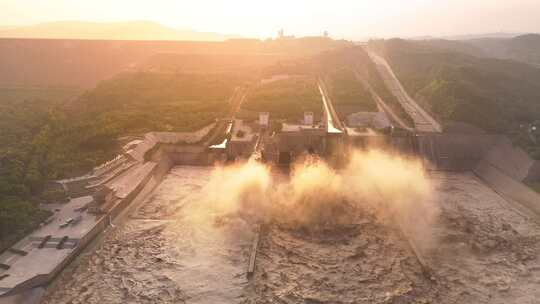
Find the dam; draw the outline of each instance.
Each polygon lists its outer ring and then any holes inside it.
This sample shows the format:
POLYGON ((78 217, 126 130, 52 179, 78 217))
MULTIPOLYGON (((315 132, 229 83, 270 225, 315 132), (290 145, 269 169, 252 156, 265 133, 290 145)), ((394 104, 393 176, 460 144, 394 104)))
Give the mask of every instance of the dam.
MULTIPOLYGON (((533 254, 540 248, 539 197, 521 182, 534 177, 537 166, 500 136, 477 134, 415 133, 411 134, 367 135, 349 134, 320 86, 324 115, 319 123, 284 124, 280 132, 271 132, 256 121, 222 120, 192 133, 152 132, 125 145, 119 156, 82 177, 58 182, 72 195, 69 203, 57 206, 50 220, 1 256, 0 294, 15 301, 38 292, 43 303, 266 303, 271 302, 300 303, 329 303, 340 302, 378 303, 418 301, 444 303, 466 302, 483 303, 505 303, 512 298, 521 298, 524 304, 540 296, 535 288, 540 270, 540 263, 533 254), (348 222, 337 229, 322 229, 315 233, 278 220, 265 220, 250 192, 235 193, 235 176, 258 179, 241 165, 256 152, 261 154, 260 161, 270 168, 271 184, 268 191, 275 194, 292 179, 287 168, 307 155, 326 160, 339 175, 348 169, 342 161, 357 150, 385 149, 390 154, 401 154, 418 160, 435 194, 424 199, 439 209, 433 234, 439 246, 435 248, 416 242, 415 236, 399 227, 383 224, 371 210, 355 210, 348 222), (253 241, 259 237, 253 275, 247 276, 253 241), (240 166, 238 171, 218 173, 229 166, 240 166), (238 206, 237 200, 248 202, 238 206)), ((389 198, 383 187, 381 194, 369 198, 383 205, 389 198)), ((383 172, 392 177, 394 171, 383 172)))

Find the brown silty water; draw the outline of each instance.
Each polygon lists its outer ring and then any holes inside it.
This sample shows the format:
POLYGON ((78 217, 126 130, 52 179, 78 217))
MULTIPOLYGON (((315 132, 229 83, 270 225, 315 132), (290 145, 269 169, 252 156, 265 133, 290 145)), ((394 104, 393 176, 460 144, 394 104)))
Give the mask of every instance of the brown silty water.
POLYGON ((201 197, 202 191, 211 178, 212 167, 178 167, 172 169, 166 178, 142 206, 132 212, 125 224, 109 233, 95 252, 89 253, 81 260, 71 273, 65 273, 56 286, 47 296, 43 303, 234 303, 243 297, 243 291, 248 282, 245 275, 252 235, 250 226, 245 222, 233 218, 221 220, 222 212, 209 206, 213 203, 201 197))
POLYGON ((140 207, 130 213, 126 222, 108 233, 96 250, 85 255, 71 271, 64 272, 55 288, 48 292, 44 303, 533 303, 540 295, 540 264, 535 253, 539 250, 540 230, 538 225, 470 174, 442 173, 427 174, 413 161, 378 153, 360 155, 344 170, 337 172, 316 161, 297 167, 290 176, 277 174, 258 164, 235 165, 229 168, 174 167, 164 181, 140 207), (259 224, 263 226, 254 275, 249 281, 246 275, 252 241, 259 224), (432 271, 427 276, 408 241, 413 242, 432 271))

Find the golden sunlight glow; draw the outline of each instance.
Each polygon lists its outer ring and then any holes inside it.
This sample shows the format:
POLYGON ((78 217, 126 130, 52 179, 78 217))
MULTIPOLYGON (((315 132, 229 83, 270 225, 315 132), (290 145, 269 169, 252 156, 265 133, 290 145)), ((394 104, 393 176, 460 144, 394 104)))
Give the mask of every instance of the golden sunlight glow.
POLYGON ((122 0, 111 1, 107 0, 56 0, 52 1, 30 0, 3 0, 0 6, 0 19, 4 25, 23 25, 62 20, 101 21, 108 22, 134 20, 146 20, 158 22, 171 27, 241 35, 247 37, 274 37, 278 29, 284 28, 287 33, 299 35, 317 35, 326 30, 334 37, 351 39, 362 37, 380 35, 429 35, 462 33, 465 29, 469 33, 488 31, 537 31, 540 25, 540 13, 535 11, 536 0, 499 1, 481 0, 476 1, 456 0, 437 1, 419 0, 381 0, 377 1, 359 0, 345 0, 327 1, 315 0, 285 1, 211 0, 185 1, 166 0, 144 1, 122 0), (525 14, 531 18, 521 18, 525 14))

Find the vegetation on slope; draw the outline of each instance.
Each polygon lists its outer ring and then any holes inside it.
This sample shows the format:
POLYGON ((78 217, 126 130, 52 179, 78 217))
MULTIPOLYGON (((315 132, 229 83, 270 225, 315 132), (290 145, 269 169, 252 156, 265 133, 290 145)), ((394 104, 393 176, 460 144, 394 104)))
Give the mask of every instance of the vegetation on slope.
POLYGON ((384 41, 384 52, 401 81, 411 95, 419 95, 426 98, 427 104, 435 113, 445 120, 465 121, 489 131, 503 131, 510 125, 518 123, 531 122, 537 117, 540 109, 540 69, 511 61, 476 57, 460 53, 456 53, 428 47, 419 47, 414 42, 399 40, 384 41))
MULTIPOLYGON (((0 245, 6 244, 38 223, 47 214, 37 210, 37 203, 43 200, 39 197, 48 180, 62 178, 81 173, 113 157, 117 150, 117 137, 129 134, 139 134, 150 131, 190 131, 198 129, 225 115, 229 109, 228 100, 239 80, 232 77, 221 75, 205 75, 137 73, 124 74, 102 83, 92 90, 85 93, 74 102, 65 103, 62 93, 51 90, 33 94, 46 97, 46 100, 31 96, 33 91, 27 92, 23 89, 17 92, 1 90, 0 116, 1 140, 0 155, 0 245)), ((73 92, 69 90, 65 95, 72 96, 73 92)))
POLYGON ((94 89, 84 94, 72 110, 76 114, 84 118, 96 127, 106 126, 107 132, 112 137, 128 133, 141 133, 151 131, 176 131, 195 130, 222 116, 228 109, 228 101, 240 79, 228 75, 214 74, 190 74, 126 73, 101 83, 94 89))
POLYGON ((39 166, 34 157, 38 142, 34 140, 43 126, 48 122, 50 109, 57 107, 66 101, 74 97, 79 93, 79 89, 65 88, 43 88, 35 87, 31 88, 5 87, 0 89, 0 218, 0 251, 23 234, 35 227, 48 216, 48 212, 43 211, 38 208, 36 200, 32 199, 32 194, 39 190, 44 181, 40 179, 39 166))
POLYGON ((242 106, 243 109, 255 112, 269 112, 272 119, 284 119, 292 121, 296 121, 301 120, 305 111, 313 111, 315 115, 320 117, 322 109, 322 98, 318 89, 317 81, 313 78, 309 77, 294 77, 287 79, 279 80, 260 85, 254 89, 242 106))
POLYGON ((408 92, 423 102, 425 106, 444 121, 457 121, 469 123, 490 132, 507 133, 517 140, 536 157, 540 157, 539 147, 522 134, 540 115, 540 69, 533 66, 509 60, 483 58, 418 44, 411 41, 390 40, 371 43, 382 51, 408 92))
POLYGON ((382 50, 410 94, 425 98, 426 104, 440 117, 445 120, 463 121, 480 127, 488 131, 501 132, 509 131, 522 124, 529 124, 540 117, 540 69, 524 64, 513 61, 488 58, 481 58, 461 53, 420 45, 414 42, 401 40, 390 40, 382 42, 372 42, 375 46, 382 50))
MULTIPOLYGON (((340 70, 347 70, 356 72, 361 79, 366 83, 392 108, 395 113, 412 126, 412 120, 401 106, 397 99, 388 89, 384 83, 377 70, 375 65, 371 60, 363 48, 359 46, 349 46, 326 51, 311 57, 305 57, 281 61, 265 69, 262 74, 266 77, 270 77, 274 75, 307 75, 310 77, 323 77, 337 73, 339 76, 340 70)), ((351 96, 365 93, 357 91, 362 89, 358 82, 351 79, 350 75, 342 75, 347 78, 340 84, 343 94, 351 96)), ((370 108, 374 105, 367 99, 364 99, 366 103, 366 108, 370 108)))
POLYGON ((362 83, 359 82, 354 73, 354 71, 349 68, 342 68, 332 72, 328 76, 329 81, 328 81, 330 93, 333 102, 335 106, 355 106, 355 111, 376 112, 377 110, 377 105, 370 92, 364 88, 362 83))

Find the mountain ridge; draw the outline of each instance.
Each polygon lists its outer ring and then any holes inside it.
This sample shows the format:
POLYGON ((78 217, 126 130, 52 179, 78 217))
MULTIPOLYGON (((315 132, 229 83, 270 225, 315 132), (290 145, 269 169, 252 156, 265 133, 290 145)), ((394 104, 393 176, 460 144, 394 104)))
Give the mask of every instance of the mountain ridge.
POLYGON ((464 41, 468 44, 484 50, 483 51, 493 57, 503 59, 510 59, 535 65, 536 66, 540 66, 540 35, 536 33, 529 33, 510 38, 490 38, 476 39, 464 41))

